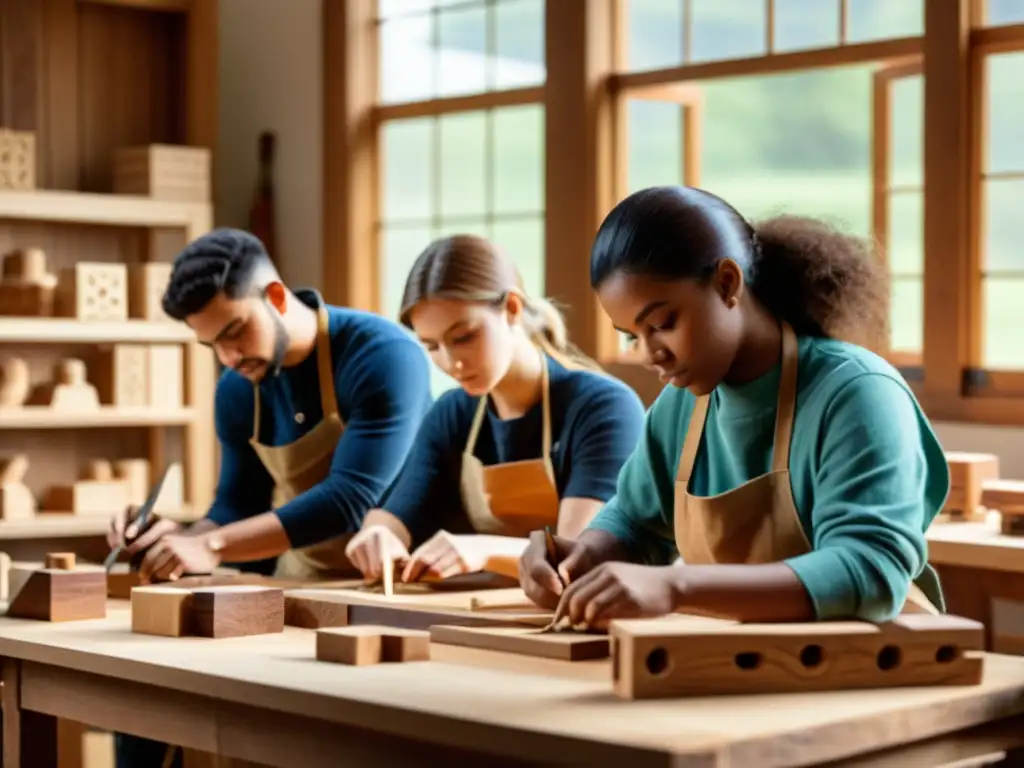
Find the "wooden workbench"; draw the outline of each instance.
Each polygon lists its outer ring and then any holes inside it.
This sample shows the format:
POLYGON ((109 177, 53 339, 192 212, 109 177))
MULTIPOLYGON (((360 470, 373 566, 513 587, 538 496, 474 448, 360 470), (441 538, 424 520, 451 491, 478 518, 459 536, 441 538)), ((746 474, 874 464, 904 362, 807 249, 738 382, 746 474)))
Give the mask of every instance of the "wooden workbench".
POLYGON ((284 768, 317 768, 337 765, 340 754, 348 765, 444 764, 566 764, 651 766, 797 766, 863 758, 874 750, 872 761, 840 764, 879 765, 881 755, 904 765, 932 765, 1014 747, 1024 742, 1024 658, 990 655, 982 686, 625 702, 612 696, 609 661, 560 662, 434 644, 430 662, 352 667, 314 661, 314 632, 287 627, 283 634, 232 639, 168 638, 132 634, 126 603, 112 603, 107 619, 59 624, 0 618, 0 655, 3 659, 4 768, 49 768, 26 734, 49 733, 46 722, 57 717, 284 768))
POLYGON ((929 561, 938 571, 949 612, 979 621, 986 626, 986 648, 1001 653, 1024 654, 1024 536, 1002 536, 997 515, 984 522, 934 523, 928 531, 929 561))

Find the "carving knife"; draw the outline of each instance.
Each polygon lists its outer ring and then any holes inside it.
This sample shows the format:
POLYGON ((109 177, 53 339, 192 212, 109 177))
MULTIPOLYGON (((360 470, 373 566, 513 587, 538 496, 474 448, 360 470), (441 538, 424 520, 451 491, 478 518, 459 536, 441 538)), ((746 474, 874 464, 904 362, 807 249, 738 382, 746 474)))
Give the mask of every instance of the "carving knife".
MULTIPOLYGON (((166 467, 144 503, 140 508, 134 522, 138 529, 138 535, 145 531, 150 514, 161 491, 165 479, 170 467, 166 467)), ((125 544, 121 543, 112 550, 104 562, 105 571, 109 572, 121 553, 125 548, 125 544)))

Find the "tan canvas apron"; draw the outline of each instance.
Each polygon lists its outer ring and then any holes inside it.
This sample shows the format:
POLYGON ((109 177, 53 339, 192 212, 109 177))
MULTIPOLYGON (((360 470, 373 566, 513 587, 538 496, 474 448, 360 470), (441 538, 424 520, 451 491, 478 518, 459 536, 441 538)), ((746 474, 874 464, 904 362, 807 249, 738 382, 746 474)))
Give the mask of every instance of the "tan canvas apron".
MULTIPOLYGON (((674 524, 676 545, 684 564, 762 564, 778 562, 810 552, 812 548, 804 532, 792 494, 788 464, 797 393, 798 345, 793 328, 783 323, 781 370, 772 459, 772 470, 767 474, 751 479, 733 490, 709 497, 699 497, 689 494, 689 485, 708 410, 710 395, 699 397, 690 420, 678 467, 674 497, 674 524)), ((921 589, 913 582, 903 612, 939 612, 921 589)))
MULTIPOLYGON (((323 419, 304 435, 288 445, 278 446, 263 445, 258 441, 260 420, 260 387, 255 387, 254 433, 250 443, 275 483, 274 507, 281 506, 321 482, 328 476, 335 449, 344 431, 337 405, 331 355, 328 313, 322 302, 318 308, 318 326, 316 346, 317 364, 323 419)), ((324 579, 342 578, 357 573, 343 553, 351 535, 347 534, 309 547, 285 552, 278 559, 275 575, 281 578, 324 579)))
POLYGON ((530 531, 557 524, 560 503, 550 454, 552 442, 547 359, 542 354, 542 409, 543 417, 541 458, 484 466, 473 454, 479 433, 487 408, 487 395, 481 397, 463 453, 460 483, 462 502, 476 533, 512 536, 527 536, 530 531))

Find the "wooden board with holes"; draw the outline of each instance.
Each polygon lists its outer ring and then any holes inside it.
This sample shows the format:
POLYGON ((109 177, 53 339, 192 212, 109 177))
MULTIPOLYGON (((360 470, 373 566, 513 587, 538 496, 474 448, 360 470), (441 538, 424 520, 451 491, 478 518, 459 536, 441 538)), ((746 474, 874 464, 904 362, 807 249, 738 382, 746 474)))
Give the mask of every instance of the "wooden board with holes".
POLYGON ((439 643, 531 656, 569 661, 581 661, 606 658, 610 655, 610 640, 606 634, 591 634, 569 631, 537 633, 536 628, 483 626, 434 625, 430 629, 431 641, 439 643))
POLYGON ((882 625, 854 621, 782 624, 742 624, 728 621, 681 616, 667 619, 613 621, 609 630, 614 643, 613 670, 615 694, 625 699, 732 694, 754 694, 938 685, 945 686, 976 685, 981 681, 983 661, 977 652, 984 648, 984 627, 978 622, 950 615, 908 614, 882 625))

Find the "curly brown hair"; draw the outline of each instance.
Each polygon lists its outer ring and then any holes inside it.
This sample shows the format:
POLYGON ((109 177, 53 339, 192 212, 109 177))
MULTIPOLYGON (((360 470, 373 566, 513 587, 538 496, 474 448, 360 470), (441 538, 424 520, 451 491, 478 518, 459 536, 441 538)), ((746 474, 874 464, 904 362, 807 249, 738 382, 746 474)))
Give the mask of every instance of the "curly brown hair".
POLYGON ((889 280, 871 240, 848 234, 824 221, 808 217, 783 214, 752 224, 721 198, 701 189, 674 186, 648 188, 634 193, 614 207, 600 227, 591 252, 591 285, 596 289, 613 274, 620 271, 660 279, 710 279, 723 257, 738 262, 755 297, 777 317, 788 322, 799 335, 833 337, 878 350, 887 344, 889 325, 889 280))

